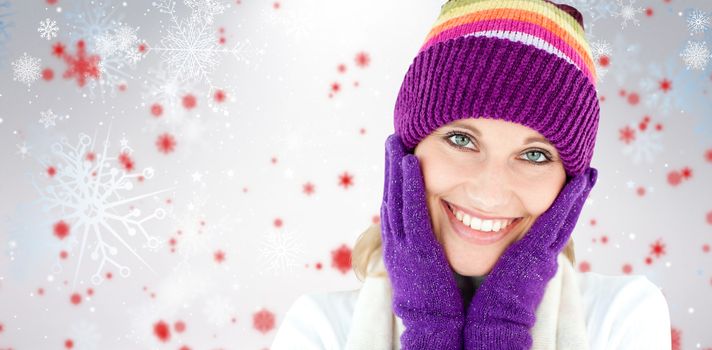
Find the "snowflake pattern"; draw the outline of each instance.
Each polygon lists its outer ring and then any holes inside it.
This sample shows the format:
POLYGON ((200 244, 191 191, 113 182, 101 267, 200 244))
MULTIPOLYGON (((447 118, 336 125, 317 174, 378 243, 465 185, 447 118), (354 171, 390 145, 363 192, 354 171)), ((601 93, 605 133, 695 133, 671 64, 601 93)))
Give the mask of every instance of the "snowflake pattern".
MULTIPOLYGON (((50 163, 56 168, 56 173, 46 187, 41 187, 33 180, 34 186, 40 195, 45 211, 55 213, 70 226, 68 251, 71 255, 75 247, 80 245, 77 255, 77 263, 74 275, 74 286, 77 282, 85 255, 89 254, 92 261, 98 261, 90 281, 97 286, 104 281, 103 272, 107 264, 116 268, 121 276, 128 277, 132 269, 115 259, 120 251, 113 241, 117 242, 146 266, 149 270, 154 271, 132 245, 132 238, 138 234, 145 242, 144 247, 155 249, 161 242, 158 237, 150 235, 143 225, 151 219, 164 219, 166 210, 159 208, 147 215, 142 215, 141 210, 135 207, 139 200, 152 197, 169 189, 156 191, 127 198, 125 194, 133 189, 133 180, 138 178, 149 179, 153 177, 154 170, 148 167, 140 173, 127 173, 112 165, 117 158, 108 156, 109 146, 109 133, 108 131, 101 153, 97 154, 93 152, 92 138, 85 134, 80 134, 76 145, 71 145, 65 138, 51 147, 54 157, 50 163)), ((51 160, 46 159, 41 161, 43 168, 48 168, 51 160)), ((54 268, 61 271, 61 265, 54 268)))
POLYGON ((10 26, 9 17, 10 19, 11 14, 8 10, 10 7, 10 2, 8 1, 0 0, 0 63, 4 62, 5 55, 4 48, 6 40, 10 38, 8 29, 10 26))
POLYGON ((41 21, 37 30, 40 34, 41 37, 50 40, 56 37, 58 33, 59 29, 55 20, 51 20, 50 18, 46 18, 45 20, 41 21))
POLYGON ((276 275, 288 271, 292 271, 295 266, 297 261, 303 253, 303 247, 292 235, 286 232, 271 232, 266 235, 260 251, 260 255, 267 270, 271 270, 276 275))
POLYGON ((27 84, 29 89, 31 84, 40 78, 40 67, 41 59, 28 55, 25 51, 21 57, 12 62, 13 70, 13 80, 16 81, 27 84))
POLYGON ((623 0, 617 0, 617 2, 619 9, 617 12, 613 13, 613 17, 619 17, 623 19, 621 26, 622 30, 626 28, 628 21, 632 21, 635 25, 639 26, 640 25, 639 21, 636 16, 639 14, 644 12, 644 9, 640 7, 634 7, 635 1, 637 0, 628 0, 628 4, 623 4, 623 0))
POLYGON ((690 69, 697 70, 704 70, 708 63, 708 61, 712 56, 706 42, 698 42, 688 41, 684 51, 680 54, 688 70, 690 69))
MULTIPOLYGON (((648 127, 647 131, 638 131, 633 138, 626 141, 627 145, 621 150, 624 155, 632 157, 634 164, 638 164, 643 160, 648 163, 654 162, 655 155, 662 151, 661 137, 660 133, 648 127)), ((622 134, 620 138, 624 138, 622 134)))
POLYGON ((688 25, 688 29, 692 35, 703 32, 709 29, 711 24, 711 20, 709 16, 703 11, 695 9, 688 17, 687 23, 688 25))
POLYGON ((102 95, 110 94, 114 96, 118 87, 123 83, 134 78, 127 69, 135 70, 137 64, 144 56, 139 49, 141 42, 137 34, 138 28, 134 28, 120 23, 119 25, 96 37, 94 41, 95 50, 97 54, 101 59, 98 64, 99 74, 100 79, 90 82, 89 87, 92 91, 98 90, 102 95))
POLYGON ((163 0, 152 3, 160 12, 168 14, 171 20, 170 28, 160 42, 160 46, 151 47, 147 50, 159 52, 162 59, 162 63, 171 70, 171 75, 176 77, 178 82, 195 81, 206 81, 211 89, 213 86, 211 77, 213 70, 218 66, 218 56, 222 54, 231 54, 238 58, 243 57, 245 44, 239 44, 232 48, 228 49, 221 48, 217 40, 212 25, 214 16, 223 12, 227 5, 215 0, 185 0, 185 5, 192 9, 192 15, 186 19, 179 19, 176 14, 175 0, 163 0))
POLYGON ((208 24, 212 24, 215 16, 223 13, 230 5, 219 0, 185 0, 184 2, 192 11, 191 20, 199 22, 204 22, 208 24))
POLYGON ((116 6, 109 0, 76 0, 71 2, 72 6, 64 11, 65 17, 68 21, 69 35, 73 42, 83 40, 87 42, 89 50, 94 50, 94 39, 114 30, 119 26, 123 17, 121 13, 116 13, 120 6, 116 6))
POLYGON ((39 120, 40 125, 41 123, 46 128, 56 125, 56 121, 59 117, 50 109, 46 110, 48 111, 40 112, 41 116, 39 120))

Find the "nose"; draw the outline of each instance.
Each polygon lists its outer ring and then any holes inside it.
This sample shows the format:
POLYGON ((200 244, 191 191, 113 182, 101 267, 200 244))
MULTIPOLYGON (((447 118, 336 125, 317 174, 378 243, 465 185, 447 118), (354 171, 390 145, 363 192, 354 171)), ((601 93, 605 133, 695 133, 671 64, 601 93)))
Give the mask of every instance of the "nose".
POLYGON ((510 180, 510 173, 506 164, 498 164, 490 160, 484 160, 466 174, 465 189, 466 196, 469 204, 486 213, 496 215, 501 213, 507 206, 512 198, 513 194, 512 184, 510 180))

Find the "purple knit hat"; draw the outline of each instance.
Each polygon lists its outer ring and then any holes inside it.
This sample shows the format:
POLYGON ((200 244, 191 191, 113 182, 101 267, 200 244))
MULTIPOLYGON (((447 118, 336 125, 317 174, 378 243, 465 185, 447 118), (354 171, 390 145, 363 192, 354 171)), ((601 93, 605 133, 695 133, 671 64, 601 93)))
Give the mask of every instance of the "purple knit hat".
POLYGON ((599 119, 599 106, 596 83, 597 79, 595 67, 585 35, 582 16, 575 8, 545 0, 451 0, 442 6, 440 15, 406 73, 395 104, 394 117, 395 130, 410 151, 434 130, 455 120, 473 117, 500 119, 520 124, 535 130, 544 136, 556 147, 568 176, 578 175, 588 168, 593 154, 599 119))

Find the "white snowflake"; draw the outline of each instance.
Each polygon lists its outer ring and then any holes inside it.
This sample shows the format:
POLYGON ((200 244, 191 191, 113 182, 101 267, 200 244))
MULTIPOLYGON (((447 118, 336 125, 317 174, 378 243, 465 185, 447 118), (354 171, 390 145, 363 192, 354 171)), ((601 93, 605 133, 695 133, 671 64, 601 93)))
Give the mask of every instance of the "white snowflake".
POLYGON ((707 16, 705 12, 700 10, 694 10, 688 17, 687 24, 688 22, 688 29, 691 35, 698 33, 703 32, 710 28, 711 20, 709 16, 707 16))
POLYGON ((203 311, 208 321, 215 326, 222 326, 230 322, 235 312, 235 307, 230 298, 220 295, 216 295, 206 300, 203 311))
POLYGON ((622 24, 622 29, 625 29, 629 20, 638 26, 640 25, 639 21, 636 17, 637 14, 644 12, 644 9, 640 7, 635 7, 633 6, 636 0, 628 0, 628 4, 624 5, 622 0, 617 0, 617 2, 620 7, 619 11, 612 14, 615 17, 620 17, 623 19, 622 24))
POLYGON ((120 6, 116 6, 111 0, 76 0, 70 2, 72 6, 68 6, 68 10, 63 11, 66 18, 70 36, 74 42, 81 40, 86 40, 89 50, 94 50, 94 39, 117 28, 120 24, 123 17, 120 6))
POLYGON ((35 81, 40 78, 40 66, 41 60, 29 55, 25 52, 21 57, 12 62, 13 70, 13 80, 25 83, 29 86, 35 81))
POLYGON ((612 49, 611 44, 604 40, 600 40, 591 43, 591 50, 593 57, 594 55, 594 60, 599 58, 601 56, 608 56, 610 57, 612 53, 612 49))
MULTIPOLYGON (((662 151, 661 138, 660 132, 649 129, 645 132, 639 131, 636 135, 634 141, 622 149, 622 153, 628 156, 632 156, 634 164, 639 164, 643 159, 648 163, 652 163, 656 154, 662 151)), ((637 126, 631 124, 629 127, 634 128, 637 126)))
POLYGON ((28 156, 30 155, 29 149, 30 150, 31 149, 30 145, 29 147, 26 142, 21 143, 23 144, 16 144, 17 150, 18 148, 17 154, 21 155, 22 159, 24 159, 28 156))
POLYGON ((236 45, 232 48, 221 48, 215 35, 214 29, 211 27, 213 15, 224 10, 216 10, 226 5, 214 0, 186 0, 186 6, 196 6, 190 18, 181 20, 177 18, 175 11, 175 0, 163 0, 152 4, 160 11, 170 15, 171 23, 166 35, 160 41, 160 46, 150 47, 149 51, 158 51, 162 58, 162 63, 171 70, 171 75, 176 77, 177 81, 181 83, 188 81, 206 81, 212 89, 211 75, 218 64, 218 55, 223 54, 232 54, 239 58, 244 49, 236 45), (208 10, 197 5, 208 4, 208 10))
POLYGON ((219 0, 185 0, 184 3, 192 10, 191 19, 204 22, 210 24, 212 24, 215 16, 223 13, 230 5, 219 0))
POLYGON ((39 123, 44 125, 45 128, 56 125, 56 120, 58 119, 58 115, 57 115, 50 109, 46 110, 48 111, 40 112, 41 116, 39 123))
POLYGON ((276 274, 287 271, 292 271, 301 255, 303 251, 302 245, 294 239, 292 235, 286 232, 272 232, 267 234, 264 241, 260 252, 260 256, 267 270, 271 270, 276 274))
POLYGON ((160 40, 161 47, 151 47, 151 50, 159 51, 167 67, 171 68, 179 81, 189 80, 193 79, 198 80, 209 79, 209 76, 216 67, 218 63, 217 59, 218 53, 225 50, 219 49, 214 33, 206 23, 192 20, 185 20, 173 23, 172 27, 164 37, 160 40))
POLYGON ((707 42, 694 42, 688 41, 687 45, 684 50, 679 56, 682 57, 687 69, 704 70, 706 67, 709 59, 712 58, 712 55, 707 47, 707 42))
POLYGON ((46 18, 45 20, 41 21, 37 30, 42 38, 49 40, 56 37, 59 29, 55 20, 51 20, 50 18, 46 18))
POLYGON ((109 132, 108 132, 101 151, 94 153, 92 138, 85 134, 80 134, 76 145, 71 145, 65 138, 51 146, 54 159, 42 161, 43 169, 52 164, 57 171, 48 185, 42 188, 33 182, 40 195, 46 211, 55 214, 71 228, 69 250, 71 255, 75 246, 80 245, 76 260, 77 264, 74 275, 74 286, 76 284, 85 255, 89 254, 92 261, 97 261, 95 271, 91 278, 92 283, 98 285, 103 281, 103 271, 108 263, 122 276, 127 278, 132 271, 129 267, 121 263, 115 258, 119 253, 119 245, 145 265, 149 270, 154 271, 137 252, 138 244, 134 242, 137 235, 144 241, 142 246, 154 250, 161 242, 158 237, 149 234, 144 227, 145 222, 154 219, 164 219, 165 212, 161 207, 146 215, 141 215, 141 210, 136 207, 137 202, 168 190, 163 190, 127 197, 136 178, 151 179, 154 173, 153 169, 147 168, 140 173, 129 173, 114 166, 117 157, 109 157, 109 132))
POLYGON ((137 34, 138 28, 134 28, 123 24, 118 25, 95 37, 94 42, 95 51, 102 58, 98 65, 101 79, 98 81, 91 81, 88 85, 92 92, 96 89, 100 90, 101 94, 105 94, 109 92, 113 95, 118 86, 128 80, 133 79, 133 77, 126 68, 135 69, 136 63, 142 59, 143 55, 139 50, 140 41, 137 34))

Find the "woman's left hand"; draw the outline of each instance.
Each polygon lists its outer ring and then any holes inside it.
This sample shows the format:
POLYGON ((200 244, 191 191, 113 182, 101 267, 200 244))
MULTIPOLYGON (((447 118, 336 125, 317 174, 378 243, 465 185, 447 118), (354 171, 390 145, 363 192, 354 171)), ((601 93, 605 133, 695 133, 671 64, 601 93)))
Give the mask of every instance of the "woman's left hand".
POLYGON ((572 177, 560 192, 551 207, 540 216, 522 238, 509 246, 498 260, 474 296, 467 310, 464 335, 465 349, 529 349, 532 344, 530 330, 536 320, 536 309, 541 301, 548 281, 555 275, 558 266, 557 257, 567 242, 575 226, 586 199, 597 180, 597 169, 588 167, 582 174, 572 177))

